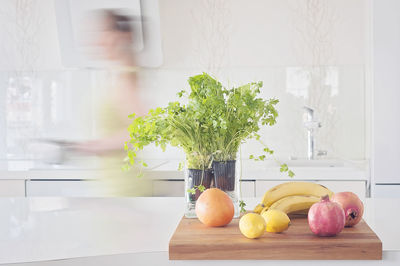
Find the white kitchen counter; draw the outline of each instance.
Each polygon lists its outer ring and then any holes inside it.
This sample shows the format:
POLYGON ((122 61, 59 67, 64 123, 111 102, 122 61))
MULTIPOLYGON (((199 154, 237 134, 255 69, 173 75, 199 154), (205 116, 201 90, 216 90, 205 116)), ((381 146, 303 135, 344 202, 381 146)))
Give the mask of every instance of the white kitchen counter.
MULTIPOLYGON (((46 164, 38 160, 0 160, 0 197, 88 197, 103 197, 107 195, 103 182, 97 182, 106 177, 120 176, 122 172, 121 165, 106 169, 102 168, 98 158, 74 157, 60 165, 46 164)), ((306 181, 317 182, 330 188, 335 192, 347 190, 353 191, 362 198, 368 195, 370 187, 369 174, 366 169, 367 163, 363 161, 323 160, 288 160, 289 167, 297 174, 294 178, 288 177, 286 173, 281 173, 277 162, 269 160, 262 162, 255 162, 251 160, 238 160, 242 165, 241 169, 242 177, 242 194, 246 197, 261 196, 267 188, 286 181, 306 181)), ((144 159, 150 166, 144 169, 144 182, 148 182, 147 186, 152 189, 149 196, 183 196, 184 186, 184 171, 178 171, 179 160, 152 159, 148 160, 144 159)), ((126 174, 127 178, 136 178, 133 170, 126 174)))
MULTIPOLYGON (((261 261, 221 261, 217 262, 183 261, 168 261, 168 242, 183 214, 184 198, 1 198, 0 203, 0 264, 38 262, 29 265, 57 265, 214 265, 264 265, 269 262, 261 261)), ((397 224, 400 217, 397 210, 400 203, 400 199, 368 199, 365 204, 366 208, 364 217, 367 222, 382 240, 384 253, 382 261, 362 261, 363 265, 400 265, 400 231, 397 224)), ((321 261, 280 261, 278 265, 321 265, 321 261)), ((356 265, 362 262, 340 261, 322 262, 327 265, 356 265)), ((258 202, 255 198, 246 200, 250 208, 258 202)), ((270 265, 278 264, 270 261, 270 265)))
MULTIPOLYGON (((92 180, 100 178, 104 170, 96 159, 92 158, 86 160, 82 159, 69 162, 63 165, 57 165, 45 164, 39 161, 25 160, 0 160, 0 180, 92 180)), ((312 161, 302 160, 287 161, 288 165, 296 174, 296 180, 335 180, 358 181, 368 181, 369 179, 366 169, 366 165, 365 161, 346 162, 341 165, 332 167, 329 160, 316 160, 312 161)), ((286 174, 279 171, 279 167, 277 163, 273 161, 257 162, 250 160, 242 160, 242 177, 246 180, 291 180, 286 174)), ((178 171, 179 160, 159 160, 145 160, 149 166, 145 171, 145 177, 150 179, 165 180, 184 180, 184 175, 183 171, 178 171)), ((109 171, 122 172, 120 166, 117 166, 109 171)))

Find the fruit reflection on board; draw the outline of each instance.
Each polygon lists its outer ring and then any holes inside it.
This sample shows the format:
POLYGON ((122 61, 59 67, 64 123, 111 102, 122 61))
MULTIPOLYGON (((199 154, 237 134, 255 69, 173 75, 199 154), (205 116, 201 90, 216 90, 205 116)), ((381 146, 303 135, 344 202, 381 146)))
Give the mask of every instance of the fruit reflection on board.
MULTIPOLYGON (((312 233, 318 236, 334 236, 340 233, 344 227, 350 227, 355 225, 361 220, 363 213, 363 203, 353 192, 341 192, 335 194, 327 188, 321 185, 310 182, 286 182, 269 189, 264 195, 260 204, 257 205, 252 212, 245 214, 240 218, 239 225, 240 232, 247 238, 258 238, 263 236, 265 232, 272 233, 280 233, 286 230, 290 227, 290 219, 288 215, 301 214, 308 216, 308 223, 312 233)), ((198 199, 196 203, 196 214, 199 220, 207 226, 224 226, 228 224, 233 220, 234 210, 233 204, 229 196, 224 192, 216 188, 210 188, 203 192, 198 199)))

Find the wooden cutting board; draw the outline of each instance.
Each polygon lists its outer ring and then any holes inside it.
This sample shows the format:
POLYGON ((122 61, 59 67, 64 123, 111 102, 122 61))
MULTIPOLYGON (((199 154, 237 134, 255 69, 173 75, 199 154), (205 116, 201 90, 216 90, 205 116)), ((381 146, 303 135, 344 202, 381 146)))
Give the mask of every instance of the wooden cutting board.
POLYGON ((234 219, 228 226, 222 227, 207 227, 202 224, 196 219, 192 219, 182 218, 175 232, 170 240, 169 247, 169 259, 172 260, 378 260, 382 259, 382 242, 363 220, 353 228, 344 228, 340 234, 334 237, 319 237, 314 235, 309 228, 306 217, 291 217, 291 225, 287 231, 278 234, 274 233, 265 233, 260 239, 247 239, 240 233, 238 225, 240 219, 234 219))

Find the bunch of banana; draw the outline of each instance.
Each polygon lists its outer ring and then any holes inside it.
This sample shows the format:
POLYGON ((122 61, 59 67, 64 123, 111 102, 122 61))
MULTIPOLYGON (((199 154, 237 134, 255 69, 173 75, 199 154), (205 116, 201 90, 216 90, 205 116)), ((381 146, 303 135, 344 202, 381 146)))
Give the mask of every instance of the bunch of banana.
POLYGON ((264 195, 261 204, 259 204, 255 207, 254 212, 259 213, 264 212, 269 209, 277 209, 282 211, 286 213, 307 213, 308 209, 315 203, 319 201, 322 196, 329 195, 330 198, 334 193, 322 185, 310 182, 287 182, 276 186, 267 191, 264 195))
POLYGON ((311 196, 289 196, 281 199, 272 204, 269 208, 270 209, 275 209, 280 210, 288 214, 290 213, 307 214, 310 207, 315 203, 319 202, 320 198, 319 197, 311 196))

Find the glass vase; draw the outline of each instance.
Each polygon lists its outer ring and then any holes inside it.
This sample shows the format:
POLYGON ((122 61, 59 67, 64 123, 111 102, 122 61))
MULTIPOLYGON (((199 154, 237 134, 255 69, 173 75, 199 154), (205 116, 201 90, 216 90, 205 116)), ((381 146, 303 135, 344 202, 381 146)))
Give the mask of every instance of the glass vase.
POLYGON ((228 161, 214 161, 212 165, 213 172, 214 176, 214 182, 213 186, 227 193, 231 199, 233 203, 235 212, 234 213, 234 217, 236 218, 240 216, 239 202, 240 192, 239 178, 240 170, 240 164, 238 160, 230 160, 228 161))
POLYGON ((195 209, 196 201, 202 192, 195 188, 195 193, 190 192, 188 191, 202 184, 206 189, 214 187, 218 188, 227 193, 227 194, 232 200, 234 207, 234 217, 236 218, 240 216, 239 202, 240 190, 239 180, 240 166, 239 160, 232 160, 228 161, 213 161, 212 168, 204 170, 194 169, 185 169, 185 201, 186 199, 185 217, 190 218, 196 218, 195 209))
POLYGON ((186 204, 185 213, 185 217, 190 218, 196 218, 195 207, 196 201, 202 192, 195 188, 195 194, 189 191, 198 186, 202 185, 207 189, 211 187, 213 183, 214 178, 212 169, 207 169, 203 170, 199 169, 189 169, 185 168, 185 196, 186 204))

